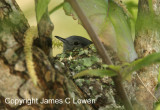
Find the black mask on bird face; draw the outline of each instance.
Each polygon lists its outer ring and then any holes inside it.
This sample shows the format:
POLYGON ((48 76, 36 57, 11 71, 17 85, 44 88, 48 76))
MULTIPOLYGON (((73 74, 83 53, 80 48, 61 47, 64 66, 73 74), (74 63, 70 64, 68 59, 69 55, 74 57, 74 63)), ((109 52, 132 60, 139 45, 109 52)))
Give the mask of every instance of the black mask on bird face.
POLYGON ((63 42, 63 51, 71 51, 75 48, 82 48, 91 44, 93 43, 89 40, 83 37, 79 36, 71 36, 67 38, 66 39, 58 36, 55 36, 55 37, 63 42))

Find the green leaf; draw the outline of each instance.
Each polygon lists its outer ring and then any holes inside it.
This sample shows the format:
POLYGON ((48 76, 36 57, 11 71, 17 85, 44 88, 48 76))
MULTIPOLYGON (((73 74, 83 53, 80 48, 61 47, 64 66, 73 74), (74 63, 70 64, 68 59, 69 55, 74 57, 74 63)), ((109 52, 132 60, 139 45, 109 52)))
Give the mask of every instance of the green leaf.
POLYGON ((154 53, 152 54, 147 56, 141 59, 139 59, 131 63, 130 65, 123 69, 122 70, 121 72, 124 77, 124 78, 128 76, 129 75, 131 74, 129 73, 133 73, 131 72, 136 71, 146 66, 148 66, 155 63, 160 63, 160 53, 154 53))
POLYGON ((76 74, 76 75, 73 76, 74 79, 85 76, 98 77, 102 77, 109 76, 110 77, 118 75, 117 74, 117 73, 113 71, 108 69, 109 70, 105 69, 92 69, 90 70, 85 70, 81 72, 76 74))
POLYGON ((101 60, 96 56, 92 56, 90 57, 93 62, 99 62, 101 60))
POLYGON ((112 70, 119 72, 121 68, 121 66, 115 65, 108 65, 108 69, 109 68, 112 70))
POLYGON ((133 15, 135 19, 136 17, 137 12, 135 15, 134 10, 137 10, 138 5, 137 1, 132 1, 134 0, 130 1, 126 1, 126 3, 125 3, 129 12, 132 14, 132 17, 133 15))
POLYGON ((112 22, 114 29, 116 33, 117 47, 117 53, 120 59, 123 61, 131 62, 132 61, 136 58, 137 58, 137 55, 135 51, 133 42, 130 28, 128 23, 128 19, 126 19, 126 16, 124 12, 121 7, 117 6, 117 4, 112 1, 109 1, 109 17, 111 22, 112 22))
MULTIPOLYGON (((127 16, 128 14, 125 8, 120 5, 112 0, 77 0, 80 6, 83 10, 85 14, 89 19, 93 27, 95 32, 99 35, 104 44, 108 45, 113 48, 114 51, 117 52, 118 56, 119 57, 121 61, 129 62, 134 61, 137 57, 137 55, 134 48, 134 43, 133 43, 131 31, 128 22, 129 24, 127 16)), ((67 15, 71 16, 75 19, 77 19, 78 18, 76 14, 68 2, 65 2, 64 5, 64 11, 65 11, 67 15)))
POLYGON ((91 58, 83 58, 83 65, 88 67, 92 66, 93 62, 92 60, 91 62, 91 58))
POLYGON ((41 18, 47 9, 48 7, 48 3, 49 5, 50 0, 37 0, 36 9, 36 14, 37 22, 39 22, 41 18))

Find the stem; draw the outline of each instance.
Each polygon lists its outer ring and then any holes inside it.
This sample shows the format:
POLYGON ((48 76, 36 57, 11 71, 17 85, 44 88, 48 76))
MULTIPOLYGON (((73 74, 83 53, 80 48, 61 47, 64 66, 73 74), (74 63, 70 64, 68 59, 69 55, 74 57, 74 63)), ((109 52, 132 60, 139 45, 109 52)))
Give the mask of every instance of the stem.
MULTIPOLYGON (((99 53, 103 60, 103 62, 107 64, 108 65, 113 65, 113 64, 108 54, 100 40, 99 41, 98 35, 94 30, 91 24, 91 23, 82 10, 79 5, 77 1, 78 0, 67 0, 71 5, 73 9, 74 9, 82 23, 84 27, 90 36, 90 37, 92 40, 99 53)), ((133 110, 132 105, 127 95, 122 83, 122 79, 120 74, 116 75, 118 76, 112 78, 115 84, 116 90, 122 101, 124 105, 127 110, 133 110)))
MULTIPOLYGON (((52 38, 51 40, 52 33, 54 26, 50 18, 48 11, 48 7, 47 7, 40 20, 37 22, 38 32, 39 37, 34 41, 34 45, 35 45, 40 48, 44 51, 46 55, 50 57, 51 53, 50 55, 51 51, 52 43, 52 38)), ((38 2, 38 0, 35 0, 35 8, 37 8, 38 2)))
POLYGON ((49 10, 49 14, 51 14, 56 11, 63 6, 63 3, 60 4, 55 7, 50 11, 49 10))
POLYGON ((71 5, 77 14, 83 25, 86 30, 90 36, 90 37, 92 40, 99 53, 106 64, 110 65, 114 65, 113 64, 110 58, 109 57, 109 56, 103 45, 99 39, 97 34, 94 30, 89 20, 85 15, 83 11, 81 9, 78 3, 77 4, 77 0, 67 0, 71 5))

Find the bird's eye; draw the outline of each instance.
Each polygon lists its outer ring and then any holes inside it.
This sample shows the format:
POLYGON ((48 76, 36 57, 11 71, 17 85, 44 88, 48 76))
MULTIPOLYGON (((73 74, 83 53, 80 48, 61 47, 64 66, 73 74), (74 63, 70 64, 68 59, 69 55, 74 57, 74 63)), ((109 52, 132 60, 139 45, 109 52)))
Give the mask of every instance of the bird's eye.
POLYGON ((78 45, 80 43, 78 42, 74 42, 74 45, 78 45))

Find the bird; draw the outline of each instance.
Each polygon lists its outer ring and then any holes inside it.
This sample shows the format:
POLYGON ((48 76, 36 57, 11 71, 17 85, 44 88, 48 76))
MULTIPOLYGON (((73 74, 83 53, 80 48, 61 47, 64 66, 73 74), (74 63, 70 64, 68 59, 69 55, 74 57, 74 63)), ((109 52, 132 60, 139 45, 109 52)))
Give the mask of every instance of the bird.
POLYGON ((89 40, 81 36, 71 36, 66 38, 58 37, 60 36, 55 36, 56 38, 63 42, 63 52, 67 51, 71 51, 76 48, 78 49, 79 48, 83 48, 90 45, 91 43, 92 45, 92 41, 89 40))

